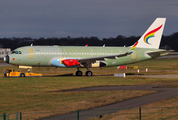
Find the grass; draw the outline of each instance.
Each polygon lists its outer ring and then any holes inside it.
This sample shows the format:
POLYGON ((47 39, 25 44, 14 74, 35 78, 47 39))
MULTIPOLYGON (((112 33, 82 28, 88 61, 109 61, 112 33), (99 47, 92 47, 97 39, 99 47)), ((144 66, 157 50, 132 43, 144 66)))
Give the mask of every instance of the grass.
MULTIPOLYGON (((72 76, 61 76, 70 73, 75 74, 76 68, 50 68, 46 67, 42 68, 33 68, 33 72, 42 73, 46 77, 38 78, 0 78, 0 114, 6 113, 27 112, 41 112, 64 111, 62 112, 44 114, 46 113, 36 115, 36 118, 41 117, 49 116, 79 110, 87 109, 112 103, 144 95, 152 93, 156 91, 109 91, 101 92, 103 91, 83 92, 57 92, 57 91, 73 89, 78 88, 98 86, 128 85, 138 85, 159 84, 163 84, 167 87, 178 87, 178 78, 151 78, 139 77, 136 70, 119 70, 115 67, 103 68, 104 69, 95 68, 91 69, 95 75, 99 76, 88 77, 84 76, 80 77, 72 76), (124 72, 128 74, 133 74, 130 76, 126 76, 126 78, 119 78, 113 77, 113 73, 118 73, 120 72, 124 72)), ((154 60, 142 62, 136 64, 132 64, 128 66, 138 66, 142 71, 140 74, 177 74, 178 72, 178 59, 154 59, 154 60), (146 67, 150 69, 150 72, 145 72, 146 67)), ((15 68, 17 66, 4 66, 0 68, 0 77, 3 77, 3 74, 6 68, 13 68, 19 71, 25 71, 27 70, 15 68)), ((175 101, 170 101, 171 105, 177 106, 178 105, 175 101)), ((106 119, 115 119, 118 117, 114 115, 106 119)), ((168 101, 158 105, 159 106, 164 106, 168 101)), ((130 119, 136 119, 134 115, 130 119)), ((84 69, 80 69, 84 72, 87 71, 84 69)), ((27 118, 31 115, 26 115, 27 118)))
MULTIPOLYGON (((72 77, 54 77, 52 78, 2 78, 0 81, 0 114, 6 113, 27 112, 25 113, 34 112, 46 112, 59 111, 59 112, 54 114, 61 114, 74 111, 79 110, 87 109, 105 105, 124 100, 129 99, 140 96, 153 93, 155 91, 107 91, 101 92, 103 91, 85 92, 53 92, 67 89, 71 89, 83 87, 95 86, 99 85, 97 83, 87 82, 92 77, 85 77, 82 79, 77 79, 77 76, 74 80, 72 77), (38 82, 37 87, 36 86, 36 81, 38 82), (112 98, 110 99, 107 98, 112 98)), ((50 114, 43 113, 39 114, 35 117, 43 117, 48 116, 53 114, 49 113, 50 114)), ((109 81, 107 81, 103 83, 102 82, 102 81, 98 81, 99 84, 99 82, 103 85, 107 83, 109 81)), ((28 118, 29 116, 22 115, 24 116, 22 117, 26 117, 28 118)), ((95 78, 94 82, 95 81, 97 81, 95 78)))
MULTIPOLYGON (((49 116, 57 114, 63 114, 63 113, 92 108, 125 100, 144 95, 152 93, 156 91, 128 91, 130 90, 122 91, 108 91, 78 92, 56 92, 58 91, 78 88, 87 87, 98 86, 121 85, 128 85, 149 84, 155 84, 178 83, 178 79, 170 79, 148 78, 142 78, 137 76, 135 77, 118 78, 112 77, 48 77, 38 78, 40 77, 34 78, 0 78, 0 99, 0 114, 7 113, 26 112, 24 113, 35 112, 44 112, 61 111, 63 112, 47 113, 37 114, 35 118, 49 116), (35 86, 37 82, 37 87, 35 86)), ((28 113, 22 116, 28 118, 28 113)))
MULTIPOLYGON (((142 106, 141 109, 141 118, 145 120, 145 119, 150 120, 174 120, 178 119, 178 107, 177 105, 178 97, 174 97, 174 98, 169 99, 147 105, 142 106)), ((132 108, 134 109, 129 109, 116 112, 109 115, 104 115, 102 118, 98 117, 92 118, 89 120, 121 120, 119 119, 128 120, 138 120, 139 118, 139 109, 137 108, 132 108)))
MULTIPOLYGON (((1 101, 1 113, 7 113, 8 110, 8 113, 21 112, 25 113, 34 112, 45 112, 60 111, 55 113, 55 114, 59 114, 71 112, 73 111, 86 109, 93 108, 98 106, 102 106, 108 104, 120 101, 127 99, 131 99, 131 98, 153 93, 153 91, 107 91, 103 92, 98 91, 94 92, 67 92, 63 93, 59 92, 34 92, 25 92, 11 93, 11 97, 7 96, 2 96, 6 99, 3 101, 1 101), (109 98, 107 97, 111 98, 113 99, 107 99, 109 98), (12 102, 13 99, 13 104, 12 102)), ((43 117, 47 116, 52 115, 51 113, 47 114, 44 113, 36 115, 37 118, 42 116, 43 114, 43 117)), ((23 118, 28 118, 28 116, 23 116, 23 118)))

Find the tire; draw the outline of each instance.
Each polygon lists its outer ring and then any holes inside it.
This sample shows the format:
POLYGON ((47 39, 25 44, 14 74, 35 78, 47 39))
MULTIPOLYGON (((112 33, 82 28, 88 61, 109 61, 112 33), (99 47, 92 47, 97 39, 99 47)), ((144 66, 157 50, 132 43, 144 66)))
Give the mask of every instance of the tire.
POLYGON ((21 73, 20 77, 25 77, 25 74, 23 73, 21 73))
POLYGON ((82 71, 76 71, 76 76, 82 76, 82 71))
POLYGON ((90 71, 86 71, 86 76, 92 76, 94 74, 90 71))

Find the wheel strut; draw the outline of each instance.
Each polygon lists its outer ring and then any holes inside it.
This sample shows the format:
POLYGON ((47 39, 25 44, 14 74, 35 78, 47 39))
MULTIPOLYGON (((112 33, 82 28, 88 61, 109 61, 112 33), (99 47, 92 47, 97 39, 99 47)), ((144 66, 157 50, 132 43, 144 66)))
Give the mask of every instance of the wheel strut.
POLYGON ((92 76, 93 75, 92 71, 89 70, 89 64, 87 64, 87 70, 85 74, 87 76, 92 76))
POLYGON ((76 76, 82 76, 82 71, 78 70, 80 69, 78 68, 77 67, 78 71, 76 71, 76 76))

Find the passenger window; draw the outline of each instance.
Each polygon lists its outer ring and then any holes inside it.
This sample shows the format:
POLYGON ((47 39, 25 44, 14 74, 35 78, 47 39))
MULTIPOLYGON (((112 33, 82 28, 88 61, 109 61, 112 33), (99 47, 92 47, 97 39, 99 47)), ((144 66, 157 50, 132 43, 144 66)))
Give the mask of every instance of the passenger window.
POLYGON ((20 52, 19 50, 19 54, 22 54, 21 50, 20 52))

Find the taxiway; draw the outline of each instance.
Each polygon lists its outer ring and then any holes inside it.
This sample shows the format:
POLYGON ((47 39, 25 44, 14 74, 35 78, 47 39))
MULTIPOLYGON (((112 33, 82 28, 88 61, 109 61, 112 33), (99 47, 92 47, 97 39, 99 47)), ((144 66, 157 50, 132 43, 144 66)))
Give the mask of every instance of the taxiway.
MULTIPOLYGON (((59 91, 60 92, 79 91, 103 91, 122 90, 146 90, 157 91, 157 93, 155 93, 131 99, 116 103, 108 105, 95 108, 87 110, 84 110, 80 111, 80 120, 86 120, 90 118, 95 117, 102 115, 113 113, 114 113, 120 110, 125 109, 133 108, 138 107, 156 102, 163 100, 169 99, 174 97, 178 96, 178 88, 171 88, 161 87, 164 85, 133 85, 129 86, 117 86, 99 87, 83 88, 71 90, 59 91)), ((61 115, 46 118, 42 118, 38 120, 72 120, 77 119, 77 112, 74 112, 72 113, 61 115)))

